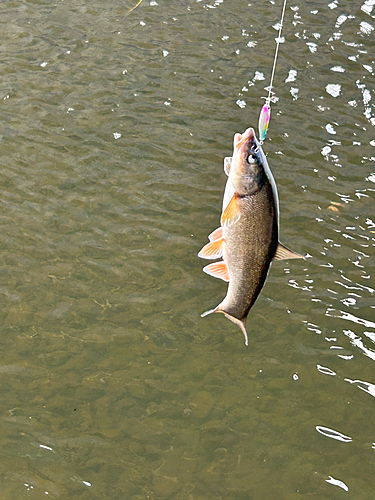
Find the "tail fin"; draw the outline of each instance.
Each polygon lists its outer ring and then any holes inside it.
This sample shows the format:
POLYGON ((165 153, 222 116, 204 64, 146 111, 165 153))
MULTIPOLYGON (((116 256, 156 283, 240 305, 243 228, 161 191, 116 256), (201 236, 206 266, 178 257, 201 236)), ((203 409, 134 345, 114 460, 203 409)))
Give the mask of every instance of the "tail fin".
POLYGON ((212 313, 219 312, 219 310, 218 312, 216 307, 215 309, 213 309, 206 311, 200 315, 202 316, 200 317, 204 317, 212 313))
POLYGON ((244 335, 245 343, 246 346, 248 346, 248 337, 246 329, 246 323, 247 317, 246 317, 241 320, 231 315, 220 309, 220 304, 214 309, 212 309, 205 312, 201 314, 201 317, 204 317, 212 313, 222 313, 230 320, 238 325, 241 329, 244 335))

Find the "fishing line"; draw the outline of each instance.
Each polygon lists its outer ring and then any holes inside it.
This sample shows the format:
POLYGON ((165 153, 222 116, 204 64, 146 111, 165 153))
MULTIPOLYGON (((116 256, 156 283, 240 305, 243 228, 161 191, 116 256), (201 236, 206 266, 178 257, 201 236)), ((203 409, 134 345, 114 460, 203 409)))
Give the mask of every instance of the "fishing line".
POLYGON ((127 12, 124 17, 126 17, 133 11, 141 4, 143 0, 139 0, 138 3, 127 12))
POLYGON ((266 101, 261 110, 259 118, 258 129, 260 142, 263 143, 266 136, 269 124, 271 112, 271 96, 277 60, 278 57, 279 45, 285 41, 281 36, 286 7, 287 0, 284 0, 283 5, 281 17, 279 27, 278 35, 276 39, 276 46, 273 64, 271 75, 270 84, 268 88, 268 95, 266 101))

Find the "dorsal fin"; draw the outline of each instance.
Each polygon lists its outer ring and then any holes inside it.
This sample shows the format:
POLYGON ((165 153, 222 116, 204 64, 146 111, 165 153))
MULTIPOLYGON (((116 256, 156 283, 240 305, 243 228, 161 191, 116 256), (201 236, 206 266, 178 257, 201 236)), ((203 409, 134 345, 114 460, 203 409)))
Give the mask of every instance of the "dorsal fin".
POLYGON ((224 261, 220 261, 218 262, 212 263, 205 267, 203 269, 204 272, 214 277, 219 278, 226 282, 229 282, 229 275, 227 267, 225 262, 224 261))
POLYGON ((220 239, 212 241, 204 246, 198 254, 198 257, 208 259, 212 259, 221 258, 223 255, 224 245, 224 241, 223 239, 220 239))
POLYGON ((304 259, 304 257, 298 253, 294 252, 279 242, 273 259, 276 260, 301 259, 300 258, 304 259))
POLYGON ((223 225, 227 225, 229 226, 235 224, 240 218, 241 214, 239 210, 238 201, 238 197, 236 193, 235 192, 230 201, 222 214, 221 219, 221 224, 223 225))

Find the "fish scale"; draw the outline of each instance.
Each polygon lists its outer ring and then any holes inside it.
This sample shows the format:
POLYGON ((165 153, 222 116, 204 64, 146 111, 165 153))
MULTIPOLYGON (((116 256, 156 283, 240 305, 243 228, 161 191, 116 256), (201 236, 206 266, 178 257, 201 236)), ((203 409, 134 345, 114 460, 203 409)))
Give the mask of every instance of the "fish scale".
POLYGON ((277 248, 278 240, 277 218, 271 185, 268 179, 261 189, 254 194, 240 199, 240 204, 241 219, 232 227, 224 227, 224 239, 226 243, 226 251, 225 258, 229 271, 230 280, 226 297, 220 306, 223 311, 241 320, 246 317, 259 294, 267 276, 269 266, 277 248))

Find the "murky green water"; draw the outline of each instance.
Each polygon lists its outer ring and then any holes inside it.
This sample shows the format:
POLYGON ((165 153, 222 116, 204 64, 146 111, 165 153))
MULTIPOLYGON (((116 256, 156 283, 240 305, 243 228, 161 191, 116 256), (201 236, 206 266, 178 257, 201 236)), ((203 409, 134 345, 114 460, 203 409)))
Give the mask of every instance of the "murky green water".
POLYGON ((200 313, 215 306, 225 294, 225 284, 202 273, 203 262, 195 256, 219 221, 225 177, 222 167, 223 157, 231 153, 233 135, 256 123, 270 75, 281 2, 228 0, 144 1, 126 18, 125 14, 136 2, 23 0, 2 3, 0 235, 0 318, 1 330, 0 469, 1 499, 20 499, 241 500, 374 498, 375 436, 375 351, 374 256, 375 225, 374 2, 345 0, 288 2, 275 84, 277 97, 265 146, 279 189, 281 209, 281 240, 296 251, 310 255, 306 261, 275 262, 263 292, 249 316, 250 346, 245 348, 240 330, 220 315, 200 319, 200 313))

